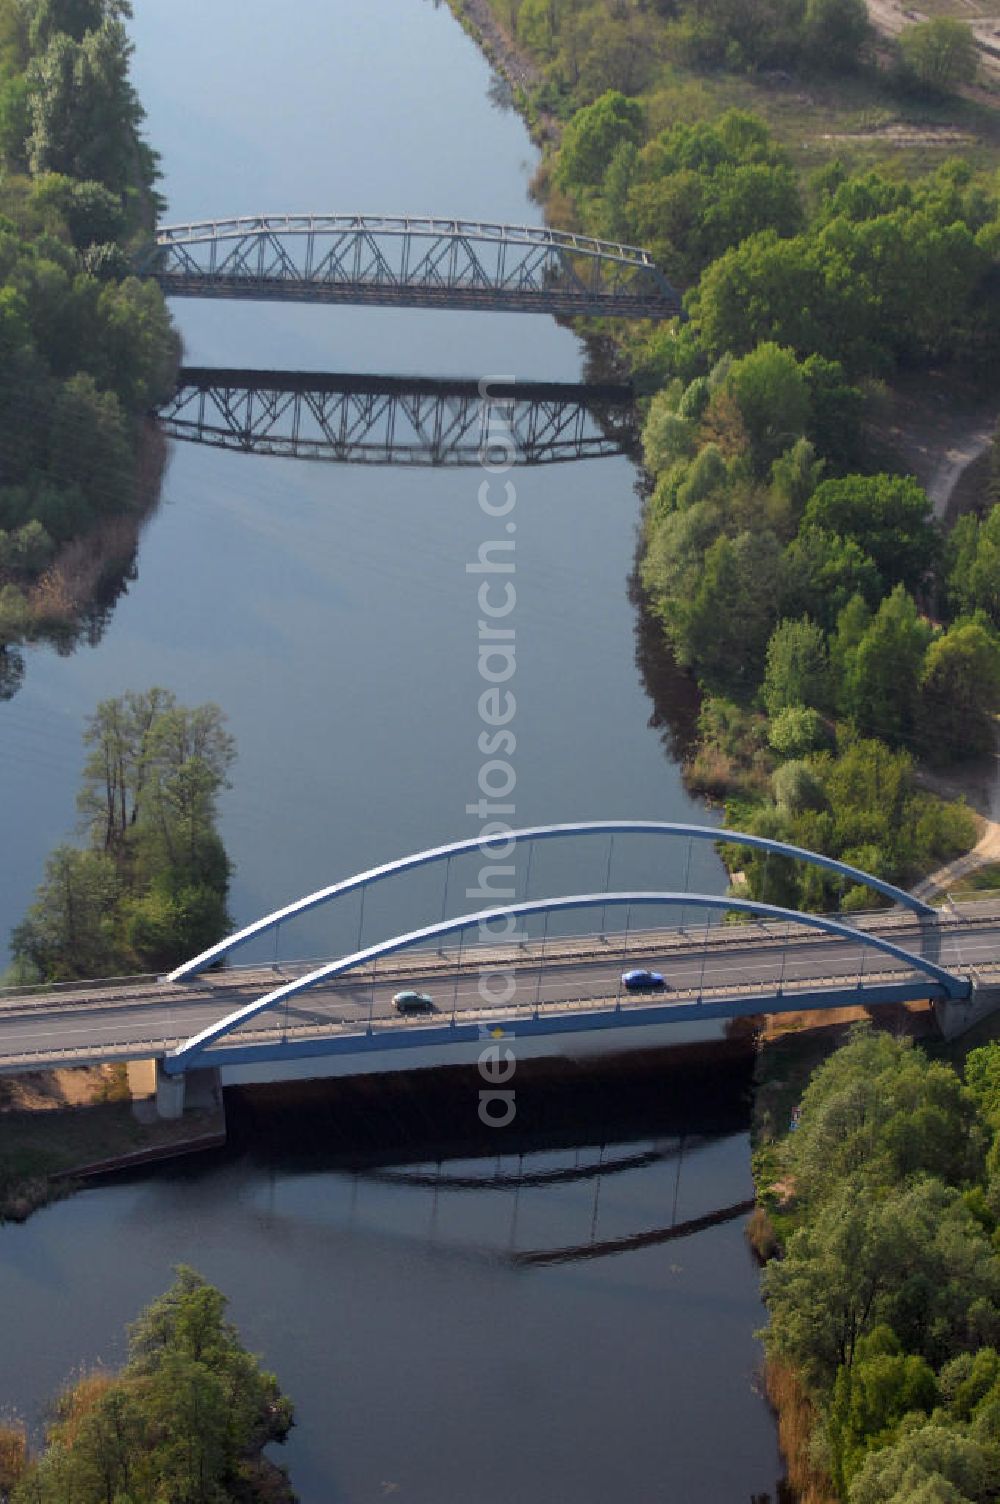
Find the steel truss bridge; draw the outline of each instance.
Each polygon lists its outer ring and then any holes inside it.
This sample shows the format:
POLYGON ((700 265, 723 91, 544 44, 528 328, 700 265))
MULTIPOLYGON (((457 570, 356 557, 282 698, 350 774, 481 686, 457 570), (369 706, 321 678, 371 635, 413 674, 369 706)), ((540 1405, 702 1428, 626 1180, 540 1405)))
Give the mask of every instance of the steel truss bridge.
POLYGON ((560 1035, 838 1007, 933 1001, 948 1029, 966 1026, 976 1008, 1000 1004, 1000 902, 992 900, 939 911, 908 892, 838 860, 757 835, 657 821, 601 821, 525 828, 500 837, 454 842, 368 869, 274 911, 178 967, 170 976, 0 994, 0 1071, 119 1058, 158 1058, 164 1092, 196 1066, 246 1067, 335 1056, 426 1048, 458 1061, 487 1037, 560 1035), (614 889, 610 882, 615 845, 635 835, 687 846, 687 873, 695 843, 720 843, 765 853, 766 861, 810 863, 835 883, 865 886, 895 906, 846 919, 703 891, 614 889), (606 882, 599 891, 517 900, 470 911, 450 898, 453 863, 476 852, 500 876, 516 870, 506 859, 520 847, 529 859, 523 891, 530 889, 532 855, 542 842, 570 842, 589 837, 607 843, 606 882), (365 943, 365 897, 388 878, 436 867, 443 877, 442 917, 417 929, 365 943), (325 905, 339 911, 357 931, 356 944, 322 964, 278 963, 280 927, 325 905), (669 986, 660 994, 622 992, 621 970, 639 963, 666 972, 669 986), (437 1006, 431 1014, 400 1018, 391 1005, 395 989, 433 986, 437 1006), (218 969, 240 946, 273 938, 274 964, 218 969), (566 936, 549 930, 552 919, 573 911, 600 916, 598 934, 566 936), (624 933, 605 932, 608 912, 625 919, 624 933), (483 975, 502 977, 502 991, 482 989, 483 975), (528 922, 543 926, 540 939, 527 933, 528 922), (658 929, 635 923, 660 915, 658 929))
POLYGON ((544 313, 552 315, 667 319, 681 314, 681 300, 646 250, 541 227, 419 217, 343 214, 260 215, 164 227, 135 263, 138 274, 155 277, 167 296, 226 298, 544 313))
POLYGON ((186 367, 179 372, 176 393, 157 413, 161 428, 169 437, 245 453, 333 462, 415 466, 479 466, 491 460, 534 466, 621 454, 633 439, 630 422, 632 395, 630 386, 526 382, 507 383, 390 376, 186 367))

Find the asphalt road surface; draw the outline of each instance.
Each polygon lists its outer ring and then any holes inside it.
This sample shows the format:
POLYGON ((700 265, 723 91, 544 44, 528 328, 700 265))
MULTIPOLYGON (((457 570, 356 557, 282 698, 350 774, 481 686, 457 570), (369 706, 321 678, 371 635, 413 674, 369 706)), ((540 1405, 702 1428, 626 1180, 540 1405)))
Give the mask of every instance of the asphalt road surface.
MULTIPOLYGON (((782 925, 657 930, 631 934, 624 956, 621 936, 577 937, 549 943, 542 957, 539 944, 488 952, 466 947, 460 966, 453 954, 415 952, 382 960, 374 976, 357 974, 315 987, 248 1024, 253 1039, 290 1032, 355 1033, 372 1024, 408 1030, 451 1019, 514 1017, 517 1009, 557 1009, 620 1000, 625 1007, 704 995, 720 999, 758 986, 763 994, 780 982, 786 993, 803 984, 853 987, 860 981, 913 977, 910 967, 859 943, 782 925), (663 993, 627 993, 620 985, 621 972, 636 965, 662 972, 668 984, 663 993), (406 986, 432 995, 435 1013, 401 1018, 392 1005, 393 994, 406 986), (488 983, 498 1000, 492 1007, 481 993, 484 962, 497 972, 488 983)), ((183 985, 144 980, 24 996, 0 995, 0 1070, 161 1054, 229 1013, 252 1002, 297 973, 289 967, 211 973, 183 985)), ((1000 902, 988 899, 924 924, 916 916, 892 910, 862 919, 863 926, 956 972, 1000 972, 1000 902)))

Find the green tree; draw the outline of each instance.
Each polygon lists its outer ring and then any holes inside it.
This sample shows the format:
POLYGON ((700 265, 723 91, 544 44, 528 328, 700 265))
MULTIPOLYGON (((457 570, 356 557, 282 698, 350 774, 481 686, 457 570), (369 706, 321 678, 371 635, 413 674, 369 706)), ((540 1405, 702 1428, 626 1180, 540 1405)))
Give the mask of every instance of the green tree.
POLYGON ((49 857, 35 903, 29 909, 25 919, 12 933, 11 948, 16 960, 30 962, 47 981, 106 977, 121 973, 127 966, 116 935, 116 911, 121 892, 121 879, 114 863, 105 853, 60 846, 49 857))
POLYGON ((768 724, 768 741, 772 748, 782 757, 798 759, 821 747, 827 738, 822 718, 816 710, 796 704, 780 710, 768 724))
POLYGON ((809 809, 822 809, 826 802, 822 783, 808 763, 800 760, 790 760, 778 767, 772 777, 772 785, 776 804, 780 810, 793 815, 809 809))
POLYGON ((912 477, 882 474, 870 476, 856 475, 822 481, 806 505, 802 526, 815 527, 844 539, 851 539, 873 560, 887 586, 901 582, 910 590, 917 589, 938 556, 938 534, 927 495, 912 477))
POLYGON ((784 1260, 773 1260, 764 1268, 763 1285, 772 1320, 765 1340, 769 1353, 794 1363, 817 1393, 829 1400, 838 1369, 852 1367, 859 1342, 881 1324, 896 1332, 904 1349, 926 1359, 933 1368, 970 1345, 992 1341, 1000 1328, 1000 1269, 987 1241, 975 1226, 959 1193, 932 1180, 921 1180, 897 1190, 872 1190, 844 1181, 818 1207, 814 1216, 790 1236, 784 1260))
POLYGON ((887 1445, 895 1439, 901 1421, 910 1414, 929 1416, 937 1400, 937 1385, 933 1371, 922 1357, 904 1354, 894 1333, 883 1326, 858 1342, 854 1363, 837 1371, 828 1427, 833 1459, 833 1478, 841 1497, 846 1496, 851 1481, 863 1463, 868 1450, 887 1445))
POLYGON ((775 623, 781 587, 781 548, 770 532, 755 533, 745 532, 732 539, 720 536, 705 553, 704 566, 677 639, 682 661, 692 664, 711 692, 746 697, 757 687, 763 675, 766 647, 775 623))
POLYGON ((1000 708, 1000 638, 979 621, 962 621, 936 638, 928 647, 920 678, 921 742, 931 760, 946 762, 990 753, 994 745, 994 716, 1000 708))
POLYGON ((862 51, 873 34, 864 0, 807 0, 803 28, 803 45, 810 62, 821 69, 836 72, 847 71, 857 67, 862 51))
POLYGON ((826 630, 834 629, 840 614, 854 598, 859 599, 865 608, 876 608, 883 593, 882 579, 875 562, 854 538, 844 538, 814 525, 802 529, 786 550, 786 594, 783 605, 788 615, 803 615, 811 611, 826 630))
POLYGON ((644 120, 643 106, 612 88, 577 112, 565 127, 558 161, 557 178, 562 186, 572 191, 587 187, 595 187, 601 183, 616 151, 624 143, 641 144, 644 120))
POLYGON ((824 708, 829 698, 829 671, 825 635, 819 626, 806 618, 798 621, 784 620, 778 624, 768 642, 762 697, 768 712, 772 716, 789 707, 824 708))
POLYGON ((995 1451, 949 1427, 936 1422, 915 1419, 893 1444, 872 1452, 851 1485, 848 1504, 989 1504, 1000 1485, 1000 1472, 995 1451))
POLYGON ((844 711, 861 730, 894 742, 909 739, 916 729, 920 705, 920 680, 932 629, 919 617, 914 602, 901 584, 882 603, 853 653, 847 656, 840 688, 840 702, 844 711))
POLYGON ((947 541, 945 557, 948 593, 953 607, 962 613, 985 612, 995 627, 1000 628, 1000 505, 995 505, 981 522, 973 514, 967 514, 958 520, 947 541))
MULTIPOLYGON (((180 1268, 175 1286, 143 1313, 132 1329, 130 1362, 119 1375, 86 1377, 61 1396, 43 1454, 30 1462, 14 1493, 14 1504, 138 1504, 160 1499, 175 1504, 219 1504, 256 1495, 246 1465, 267 1443, 283 1441, 292 1423, 292 1408, 276 1381, 242 1345, 234 1328, 224 1317, 225 1299, 190 1269, 180 1268)), ((279 1498, 291 1500, 291 1494, 283 1489, 279 1498)))
POLYGON ((752 461, 758 474, 766 474, 774 461, 804 435, 809 422, 810 410, 809 388, 803 372, 793 352, 768 341, 732 365, 725 387, 736 400, 750 441, 752 461))
POLYGON ((862 1180, 874 1189, 903 1186, 917 1172, 935 1175, 957 1187, 981 1170, 985 1142, 976 1122, 974 1109, 954 1071, 942 1064, 929 1062, 921 1052, 884 1034, 862 1027, 814 1073, 802 1098, 798 1130, 789 1142, 789 1161, 801 1199, 811 1205, 835 1194, 845 1182, 862 1180))
POLYGON ((116 192, 124 192, 135 175, 137 159, 136 134, 143 115, 127 76, 132 48, 122 22, 108 19, 98 30, 86 31, 78 42, 64 32, 54 33, 44 53, 32 60, 28 72, 31 130, 27 145, 32 173, 55 172, 77 179, 95 181, 116 192))
POLYGON ((689 456, 694 445, 695 426, 690 420, 680 415, 676 409, 678 397, 668 389, 657 393, 652 399, 643 429, 642 438, 644 459, 647 469, 656 475, 680 458, 689 456))
POLYGON ((899 47, 907 72, 922 86, 932 93, 945 93, 974 80, 978 71, 978 53, 972 30, 967 24, 950 17, 936 18, 909 26, 900 37, 899 47))

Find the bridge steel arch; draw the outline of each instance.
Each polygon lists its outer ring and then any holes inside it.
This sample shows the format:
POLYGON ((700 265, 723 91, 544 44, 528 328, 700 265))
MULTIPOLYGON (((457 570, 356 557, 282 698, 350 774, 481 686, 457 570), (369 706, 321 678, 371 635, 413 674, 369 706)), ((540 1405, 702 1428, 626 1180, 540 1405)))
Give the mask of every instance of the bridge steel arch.
POLYGON ((640 248, 541 227, 424 217, 345 214, 264 215, 160 227, 155 242, 135 262, 137 273, 156 278, 167 295, 435 307, 662 319, 681 315, 681 301, 648 252, 640 248))
POLYGON ((577 837, 591 835, 648 834, 745 846, 789 858, 804 861, 866 886, 921 916, 935 916, 934 906, 900 888, 841 861, 778 840, 715 827, 669 822, 628 820, 565 823, 522 828, 491 839, 472 838, 435 847, 383 864, 314 892, 247 925, 174 969, 166 979, 174 983, 193 977, 240 946, 290 920, 356 890, 372 885, 408 870, 430 865, 479 849, 485 854, 495 847, 528 841, 577 837))
POLYGON ((971 992, 971 983, 929 960, 890 941, 829 918, 745 899, 716 895, 641 891, 617 893, 587 894, 532 901, 479 911, 436 923, 375 944, 321 966, 270 991, 261 998, 229 1014, 194 1035, 165 1058, 163 1065, 167 1074, 180 1074, 195 1063, 200 1053, 216 1041, 257 1016, 322 983, 378 959, 475 926, 485 926, 496 920, 590 908, 660 906, 734 910, 773 920, 789 922, 872 948, 925 975, 950 1000, 963 1000, 971 992))

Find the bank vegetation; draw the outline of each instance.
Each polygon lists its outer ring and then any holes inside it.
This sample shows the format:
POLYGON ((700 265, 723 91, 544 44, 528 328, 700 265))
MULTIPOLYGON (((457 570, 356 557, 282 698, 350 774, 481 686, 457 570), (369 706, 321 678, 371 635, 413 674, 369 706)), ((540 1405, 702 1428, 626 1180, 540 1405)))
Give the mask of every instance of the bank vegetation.
MULTIPOLYGON (((727 824, 835 855, 884 879, 908 883, 975 843, 977 823, 965 805, 929 793, 920 774, 991 753, 1000 699, 1000 446, 980 507, 946 534, 919 482, 873 456, 868 419, 897 378, 944 370, 957 383, 987 389, 996 372, 1000 301, 1000 140, 992 113, 976 114, 978 162, 902 155, 875 160, 846 146, 810 171, 761 113, 731 106, 736 81, 761 107, 792 78, 849 90, 889 90, 909 109, 934 110, 969 70, 923 77, 912 45, 890 60, 875 54, 863 0, 776 0, 762 7, 733 0, 569 3, 565 0, 493 0, 493 14, 540 69, 541 82, 522 100, 528 113, 544 109, 562 122, 544 154, 537 185, 553 220, 648 248, 684 295, 684 321, 605 328, 645 396, 644 453, 649 482, 640 571, 647 602, 673 655, 697 682, 702 698, 697 741, 686 770, 690 786, 725 803, 727 824)), ((745 896, 818 909, 871 907, 872 891, 745 850, 731 850, 745 896)))
POLYGON ((120 1373, 91 1372, 65 1390, 55 1402, 43 1449, 34 1455, 21 1427, 0 1428, 0 1500, 12 1504, 177 1504, 292 1504, 295 1498, 283 1471, 262 1455, 267 1445, 284 1441, 293 1422, 293 1407, 276 1380, 242 1344, 234 1326, 225 1317, 226 1299, 192 1270, 180 1266, 174 1286, 142 1312, 129 1329, 129 1358, 120 1373))
POLYGON ((127 0, 0 0, 0 695, 14 693, 24 668, 16 644, 45 635, 64 647, 113 569, 127 564, 135 546, 137 519, 155 491, 155 448, 145 416, 172 391, 179 346, 159 288, 132 275, 132 253, 152 236, 158 204, 156 156, 141 136, 143 111, 128 76, 132 49, 125 27, 131 13, 127 0))

